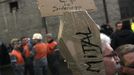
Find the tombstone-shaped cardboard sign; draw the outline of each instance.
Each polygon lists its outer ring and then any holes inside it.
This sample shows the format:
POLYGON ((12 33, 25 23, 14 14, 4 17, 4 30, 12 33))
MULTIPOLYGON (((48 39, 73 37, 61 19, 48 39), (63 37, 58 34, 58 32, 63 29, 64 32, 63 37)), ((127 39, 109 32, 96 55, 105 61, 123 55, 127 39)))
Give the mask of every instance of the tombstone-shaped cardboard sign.
POLYGON ((61 15, 65 12, 68 11, 72 11, 83 10, 87 10, 94 11, 96 9, 95 4, 93 0, 37 0, 38 4, 38 7, 42 16, 45 17, 43 16, 48 16, 61 15))
POLYGON ((65 58, 66 59, 69 66, 73 73, 73 75, 105 75, 104 65, 103 63, 102 56, 102 52, 100 46, 101 42, 100 41, 100 35, 99 30, 95 24, 95 23, 87 12, 83 11, 78 11, 80 12, 68 12, 64 13, 63 17, 61 17, 61 21, 59 33, 59 39, 61 50, 60 50, 62 54, 65 58))

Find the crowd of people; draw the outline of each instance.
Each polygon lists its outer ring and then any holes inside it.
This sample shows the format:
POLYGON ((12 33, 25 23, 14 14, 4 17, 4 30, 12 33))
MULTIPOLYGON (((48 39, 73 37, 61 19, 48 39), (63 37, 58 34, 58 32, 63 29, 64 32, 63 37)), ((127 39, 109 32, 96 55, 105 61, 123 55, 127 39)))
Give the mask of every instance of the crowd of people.
MULTIPOLYGON (((9 46, 7 47, 1 40, 0 42, 0 75, 5 75, 3 72, 1 68, 2 67, 1 65, 4 65, 11 64, 11 66, 13 70, 14 75, 47 75, 48 69, 49 68, 51 72, 52 75, 59 75, 59 54, 58 43, 55 39, 53 35, 53 34, 50 33, 46 34, 46 38, 47 42, 43 42, 44 39, 41 33, 35 33, 32 38, 27 37, 17 38, 12 39, 9 46)), ((120 21, 115 24, 115 30, 109 25, 105 24, 100 27, 100 32, 101 44, 103 56, 104 63, 106 74, 107 75, 134 75, 134 33, 131 29, 131 26, 126 24, 124 24, 120 21)))
MULTIPOLYGON (((1 65, 4 65, 11 64, 11 66, 13 70, 14 75, 47 75, 48 69, 49 68, 51 72, 52 75, 59 75, 59 53, 58 44, 53 35, 53 34, 50 33, 46 34, 47 39, 47 43, 43 42, 43 35, 42 37, 41 33, 35 33, 32 38, 27 37, 23 37, 19 39, 17 38, 12 39, 9 46, 7 48, 5 44, 1 42, 0 43, 0 68, 2 67, 1 65)), ((5 75, 2 71, 1 69, 0 71, 0 75, 5 75)))
POLYGON ((115 24, 115 32, 113 29, 110 25, 106 25, 106 24, 101 26, 100 29, 101 36, 100 34, 100 36, 102 45, 103 57, 105 69, 106 71, 106 75, 134 75, 134 33, 131 28, 131 25, 127 24, 122 24, 124 23, 120 21, 115 24))

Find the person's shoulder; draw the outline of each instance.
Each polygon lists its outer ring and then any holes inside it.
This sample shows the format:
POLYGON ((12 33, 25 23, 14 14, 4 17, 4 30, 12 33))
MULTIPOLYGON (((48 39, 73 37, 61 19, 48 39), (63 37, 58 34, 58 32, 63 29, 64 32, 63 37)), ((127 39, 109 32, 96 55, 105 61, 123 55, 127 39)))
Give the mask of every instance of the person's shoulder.
POLYGON ((105 42, 110 44, 111 42, 111 41, 110 37, 103 33, 100 33, 100 37, 102 42, 105 42))
POLYGON ((119 35, 121 31, 116 31, 112 33, 111 36, 116 36, 118 33, 119 35))

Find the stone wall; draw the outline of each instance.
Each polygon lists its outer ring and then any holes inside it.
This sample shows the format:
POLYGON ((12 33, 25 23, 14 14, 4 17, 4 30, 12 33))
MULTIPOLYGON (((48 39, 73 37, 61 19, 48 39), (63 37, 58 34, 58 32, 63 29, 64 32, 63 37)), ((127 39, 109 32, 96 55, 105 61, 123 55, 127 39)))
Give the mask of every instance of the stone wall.
POLYGON ((108 15, 110 23, 113 25, 118 21, 121 19, 119 5, 118 0, 106 0, 107 6, 108 15))
POLYGON ((18 0, 18 3, 19 7, 18 11, 14 11, 11 13, 10 11, 9 2, 6 2, 0 3, 0 31, 1 29, 0 36, 1 40, 5 40, 3 41, 8 42, 13 38, 17 38, 15 37, 19 38, 23 36, 27 36, 31 37, 33 33, 38 32, 42 32, 43 27, 42 24, 42 19, 40 15, 39 11, 37 7, 36 0, 18 0))
MULTIPOLYGON (((3 40, 7 42, 9 42, 11 38, 24 36, 27 35, 31 37, 34 32, 40 32, 44 33, 45 32, 44 27, 45 24, 43 24, 41 16, 36 3, 36 0, 18 0, 18 3, 19 7, 18 11, 14 13, 10 13, 9 3, 7 2, 1 3, 0 1, 0 31, 1 29, 0 38, 3 40)), ((108 13, 108 16, 111 24, 114 25, 114 23, 120 19, 120 15, 118 3, 118 0, 106 0, 108 13)), ((100 25, 106 22, 105 17, 105 16, 103 4, 103 0, 94 0, 97 7, 97 11, 91 13, 92 18, 94 19, 96 23, 100 25)), ((51 17, 46 17, 46 25, 48 29, 48 33, 49 32, 53 33, 57 35, 58 33, 59 25, 60 23, 59 16, 55 16, 51 17)))
MULTIPOLYGON (((119 7, 118 0, 106 0, 106 4, 107 8, 109 21, 112 26, 116 23, 115 22, 119 21, 120 19, 120 12, 119 7)), ((95 0, 96 5, 97 7, 97 11, 92 13, 91 15, 93 19, 94 19, 96 23, 100 25, 104 23, 106 23, 105 12, 104 11, 103 0, 95 0)))
POLYGON ((96 5, 97 9, 95 12, 91 13, 92 18, 94 19, 96 23, 100 25, 106 22, 105 17, 104 9, 103 6, 104 8, 103 4, 103 0, 94 0, 96 5))

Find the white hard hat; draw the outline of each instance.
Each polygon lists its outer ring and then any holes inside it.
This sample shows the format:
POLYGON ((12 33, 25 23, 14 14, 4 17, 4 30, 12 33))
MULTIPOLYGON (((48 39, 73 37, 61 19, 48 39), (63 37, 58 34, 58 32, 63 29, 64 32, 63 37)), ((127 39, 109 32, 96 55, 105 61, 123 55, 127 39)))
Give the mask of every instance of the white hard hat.
POLYGON ((15 41, 16 42, 19 40, 17 38, 13 38, 10 42, 12 45, 15 41))
POLYGON ((43 39, 42 35, 40 33, 37 33, 33 34, 32 40, 33 39, 43 39))

